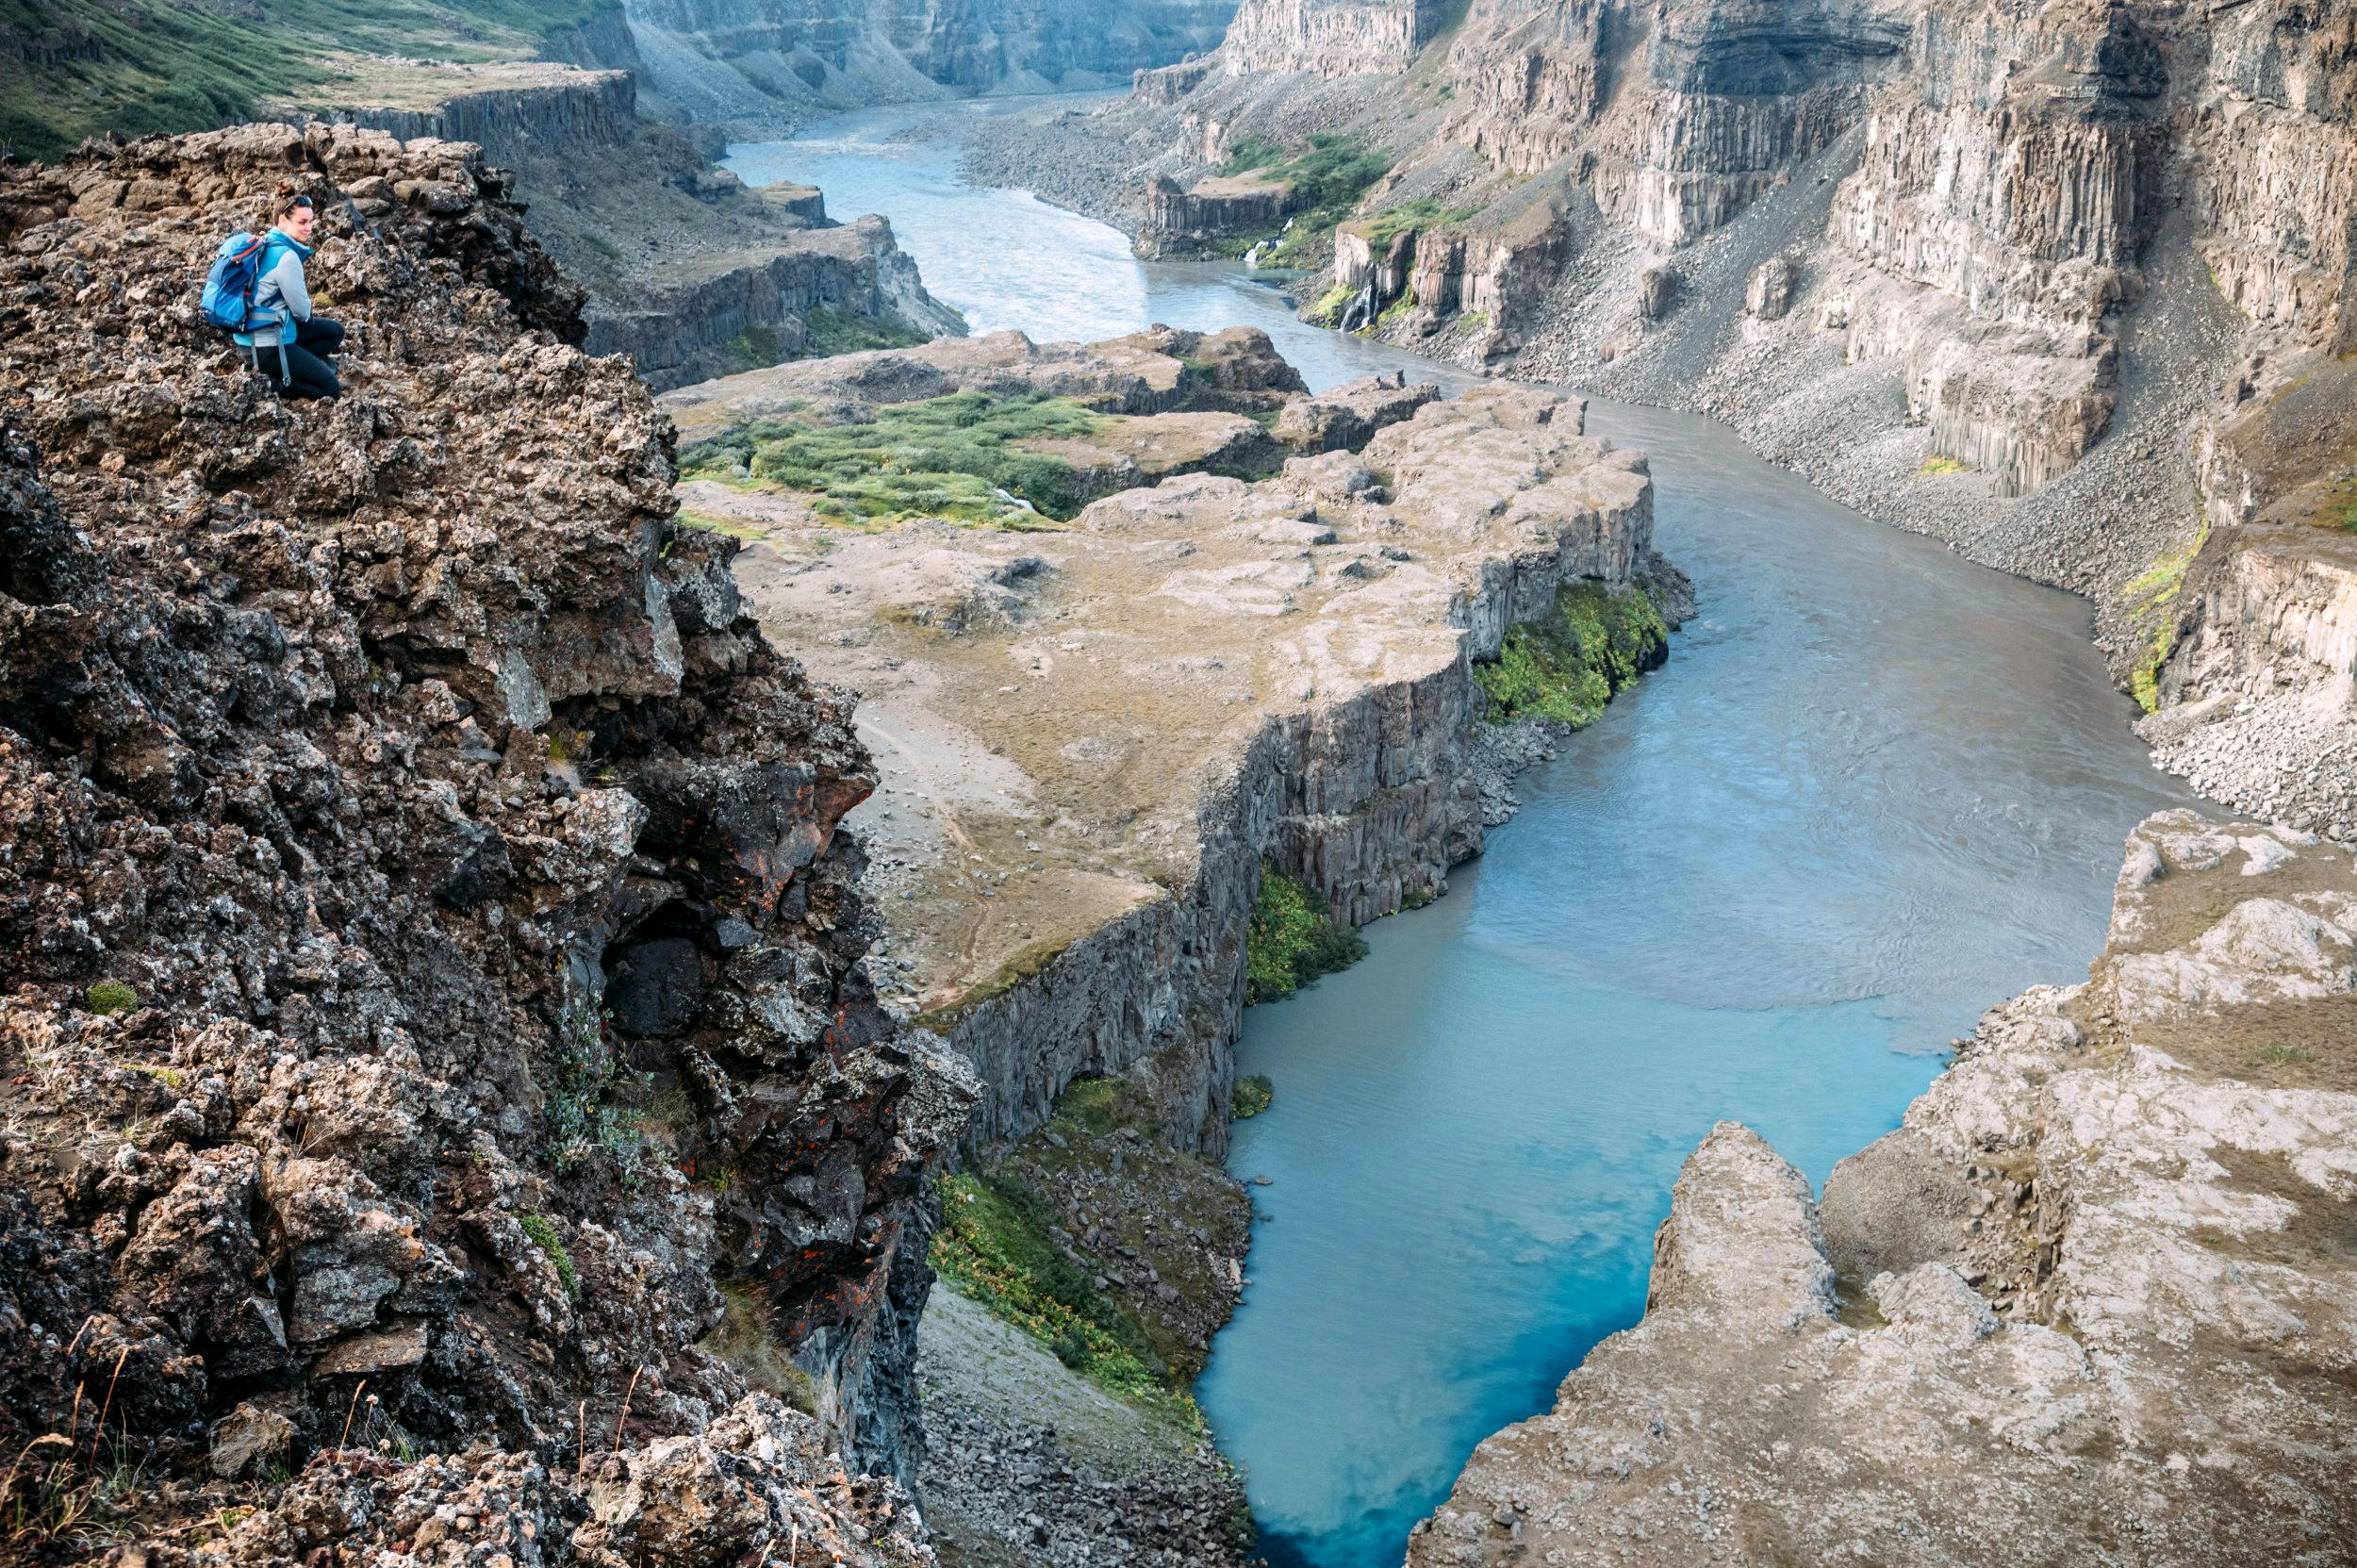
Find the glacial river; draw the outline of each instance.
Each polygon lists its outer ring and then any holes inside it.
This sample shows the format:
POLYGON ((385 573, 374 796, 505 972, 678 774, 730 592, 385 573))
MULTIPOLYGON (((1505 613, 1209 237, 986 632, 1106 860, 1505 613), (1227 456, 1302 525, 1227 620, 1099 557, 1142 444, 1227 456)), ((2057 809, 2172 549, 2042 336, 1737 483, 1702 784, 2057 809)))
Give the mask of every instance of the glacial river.
MULTIPOLYGON (((2093 648, 2084 603, 1968 564, 1937 544, 1874 524, 1819 495, 1709 421, 1654 409, 1591 404, 1591 432, 1650 453, 1659 547, 1695 578, 1703 611, 1673 642, 1672 658, 1520 785, 1525 806, 1434 905, 1370 927, 1371 958, 1289 1000, 1248 1012, 1238 1070, 1275 1080, 1275 1109, 1236 1128, 1230 1168, 1261 1185, 1248 1291, 1196 1392, 1225 1450, 1243 1466, 1271 1560, 1348 1568, 1396 1564, 1411 1524, 1439 1503, 1480 1438, 1551 1405, 1556 1385, 1595 1342, 1640 1316, 1654 1231, 1683 1158, 1719 1118, 1749 1122, 1820 1183, 1837 1161, 1891 1128, 1982 1010, 2037 982, 2075 982, 2102 943, 2121 835, 2144 815, 2192 798, 2149 764, 2093 648)), ((830 121, 799 141, 733 148, 729 162, 746 179, 817 182, 835 214, 886 213, 934 292, 964 309, 977 331, 1016 326, 1041 340, 1112 336, 1147 324, 1263 326, 1315 388, 1381 368, 1461 383, 1462 373, 1295 322, 1280 297, 1222 265, 1139 264, 1116 231, 1015 192, 973 190, 959 179, 953 149, 891 138, 938 108, 830 121)))

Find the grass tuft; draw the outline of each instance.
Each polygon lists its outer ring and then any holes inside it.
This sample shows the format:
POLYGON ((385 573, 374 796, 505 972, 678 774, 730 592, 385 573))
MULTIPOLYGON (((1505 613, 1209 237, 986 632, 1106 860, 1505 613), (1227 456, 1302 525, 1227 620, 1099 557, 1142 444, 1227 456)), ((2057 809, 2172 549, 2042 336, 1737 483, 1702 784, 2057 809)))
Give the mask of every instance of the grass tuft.
POLYGON ((2131 690, 2141 708, 2149 714, 2158 708, 2158 676, 2174 649, 2179 619, 2176 607, 2187 569, 2207 540, 2208 522, 2201 520, 2190 542, 2177 552, 2164 553, 2150 569, 2123 589, 2123 602, 2138 641, 2138 652, 2130 670, 2131 690))
POLYGON ((890 523, 916 517, 1015 528, 1038 526, 1041 519, 1069 519, 1081 504, 1076 475, 1069 464, 1022 449, 1018 442, 1038 437, 1085 436, 1099 428, 1100 418, 1072 399, 1031 393, 1002 397, 969 390, 922 402, 884 406, 869 423, 828 425, 768 419, 741 425, 690 447, 680 458, 683 476, 742 482, 748 478, 786 490, 811 493, 816 515, 848 524, 890 523), (998 498, 1000 489, 1030 503, 1031 510, 998 498))
POLYGON ((1142 1327, 1097 1290, 1093 1280, 1053 1242, 1057 1220, 1053 1208, 1033 1187, 1001 1176, 959 1174, 937 1179, 944 1213, 929 1254, 931 1266, 969 1296, 1045 1345, 1066 1365, 1113 1393, 1150 1400, 1185 1402, 1184 1394, 1171 1387, 1142 1327))
POLYGON ((580 1283, 575 1267, 552 1221, 543 1213, 526 1211, 519 1215, 519 1222, 527 1236, 552 1263, 568 1296, 578 1300, 580 1294, 580 1283))

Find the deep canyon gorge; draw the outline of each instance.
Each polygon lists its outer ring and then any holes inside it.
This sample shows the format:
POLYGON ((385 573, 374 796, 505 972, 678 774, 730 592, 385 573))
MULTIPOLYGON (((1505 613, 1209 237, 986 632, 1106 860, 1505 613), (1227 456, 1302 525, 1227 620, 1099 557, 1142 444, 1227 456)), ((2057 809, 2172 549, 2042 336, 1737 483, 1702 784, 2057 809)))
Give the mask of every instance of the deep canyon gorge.
POLYGON ((399 9, 63 0, 0 20, 0 816, 1 1559, 123 1563, 817 1563, 2356 1562, 2357 497, 2346 302, 2357 206, 2357 14, 2325 0, 429 0, 399 9), (193 313, 206 256, 286 178, 318 204, 312 293, 351 330, 338 401, 283 403, 193 313))

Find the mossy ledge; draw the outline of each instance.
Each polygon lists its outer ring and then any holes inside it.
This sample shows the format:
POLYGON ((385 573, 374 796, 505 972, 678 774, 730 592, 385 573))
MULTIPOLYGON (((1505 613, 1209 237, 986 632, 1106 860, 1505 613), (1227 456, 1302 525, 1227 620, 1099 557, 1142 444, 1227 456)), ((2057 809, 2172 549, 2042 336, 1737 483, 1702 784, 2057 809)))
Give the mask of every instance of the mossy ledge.
POLYGON ((1595 582, 1583 581, 1563 586, 1557 592, 1553 612, 1508 630, 1497 660, 1475 667, 1475 677, 1488 698, 1486 720, 1502 723, 1525 718, 1550 719, 1579 730, 1599 718, 1613 694, 1667 659, 1669 625, 1643 586, 1631 586, 1617 593, 1595 582))

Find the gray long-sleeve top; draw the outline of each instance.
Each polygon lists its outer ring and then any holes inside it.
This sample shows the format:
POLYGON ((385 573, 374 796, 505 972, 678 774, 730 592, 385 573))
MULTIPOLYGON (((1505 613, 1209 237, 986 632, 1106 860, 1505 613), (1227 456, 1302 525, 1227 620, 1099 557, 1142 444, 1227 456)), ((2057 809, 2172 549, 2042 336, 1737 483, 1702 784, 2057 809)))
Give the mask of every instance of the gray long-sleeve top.
POLYGON ((275 319, 246 335, 254 346, 272 346, 294 339, 290 323, 309 321, 313 311, 303 267, 306 250, 281 230, 273 230, 271 237, 278 259, 256 280, 253 315, 273 314, 275 319))

